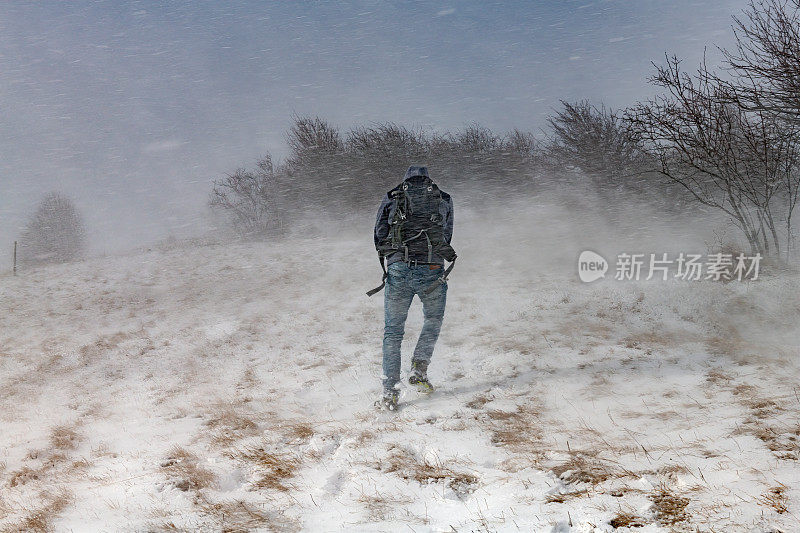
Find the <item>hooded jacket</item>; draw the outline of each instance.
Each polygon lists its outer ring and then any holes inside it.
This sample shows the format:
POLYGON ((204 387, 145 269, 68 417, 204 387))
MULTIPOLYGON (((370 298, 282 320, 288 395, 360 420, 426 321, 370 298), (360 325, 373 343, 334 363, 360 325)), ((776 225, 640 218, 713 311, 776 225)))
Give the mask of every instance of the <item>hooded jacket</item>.
MULTIPOLYGON (((378 210, 374 231, 374 242, 376 249, 380 246, 389 235, 389 215, 392 201, 391 193, 402 185, 402 183, 385 195, 378 210)), ((450 195, 440 190, 443 201, 439 211, 442 216, 443 236, 445 241, 450 244, 453 231, 453 203, 450 195)), ((410 166, 405 174, 403 182, 416 179, 429 178, 427 167, 423 166, 410 166)), ((403 253, 395 252, 387 256, 387 265, 403 260, 403 253)), ((444 265, 444 259, 435 253, 431 262, 444 265)), ((427 256, 422 257, 409 257, 409 259, 427 262, 427 256)))

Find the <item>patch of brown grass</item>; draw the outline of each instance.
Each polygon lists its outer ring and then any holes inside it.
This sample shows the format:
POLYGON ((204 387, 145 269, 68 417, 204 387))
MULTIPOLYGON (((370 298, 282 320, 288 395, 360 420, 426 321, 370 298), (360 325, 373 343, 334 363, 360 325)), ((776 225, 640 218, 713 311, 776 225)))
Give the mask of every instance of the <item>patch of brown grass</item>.
POLYGON ((592 485, 597 485, 613 477, 614 473, 611 468, 605 465, 596 459, 578 453, 574 453, 569 460, 552 468, 551 471, 564 482, 572 484, 579 483, 586 483, 592 485))
POLYGON ((668 490, 666 487, 662 486, 657 491, 650 495, 650 498, 653 503, 653 511, 657 520, 662 525, 674 525, 678 523, 687 521, 689 517, 685 510, 691 500, 677 495, 668 490))
POLYGON ((518 414, 514 412, 505 411, 499 410, 490 410, 485 413, 491 420, 500 421, 510 420, 515 418, 518 414))
POLYGON ((505 447, 514 452, 525 453, 537 452, 542 434, 539 425, 540 412, 535 406, 528 404, 518 406, 517 410, 512 412, 502 411, 491 411, 487 414, 492 432, 491 441, 493 445, 505 447))
POLYGON ((101 335, 94 343, 85 345, 78 350, 84 360, 85 361, 94 359, 118 347, 123 342, 132 336, 128 333, 122 331, 112 334, 101 335))
POLYGON ((212 502, 205 498, 201 498, 199 505, 202 512, 206 515, 216 518, 219 524, 219 531, 226 533, 243 533, 258 530, 266 530, 276 532, 288 532, 299 531, 300 527, 279 513, 262 510, 243 500, 239 499, 230 501, 212 502))
POLYGON ((9 486, 14 487, 24 485, 32 481, 50 481, 54 476, 54 469, 63 474, 83 470, 88 465, 88 461, 84 459, 77 461, 70 461, 66 455, 60 452, 53 453, 47 450, 31 450, 26 458, 31 461, 41 459, 41 463, 35 467, 25 465, 18 470, 10 473, 9 478, 9 486))
POLYGON ((299 443, 304 443, 310 440, 314 436, 315 432, 311 425, 305 422, 299 422, 288 424, 283 428, 283 433, 290 442, 299 443))
POLYGON ((460 497, 466 497, 476 489, 479 481, 477 477, 470 473, 457 471, 440 463, 432 463, 426 460, 420 460, 407 450, 397 447, 393 447, 389 456, 379 465, 385 472, 394 473, 404 480, 412 480, 422 484, 444 482, 460 497))
POLYGON ((246 462, 258 472, 257 479, 254 484, 255 488, 274 490, 285 492, 291 489, 287 482, 296 474, 301 462, 296 458, 288 454, 275 452, 269 452, 262 447, 253 447, 242 452, 238 457, 246 462))
POLYGON ((8 524, 2 531, 6 533, 28 532, 45 533, 53 531, 53 522, 64 510, 72 501, 72 495, 64 489, 54 494, 43 492, 39 495, 40 501, 45 502, 34 509, 28 511, 22 519, 16 523, 8 524))
POLYGON ((749 410, 750 414, 737 431, 737 433, 749 434, 761 440, 767 448, 778 458, 784 460, 798 460, 800 456, 800 450, 797 443, 796 432, 794 428, 769 424, 767 420, 776 416, 786 414, 786 408, 774 400, 759 396, 755 387, 747 384, 736 386, 732 391, 740 404, 749 410))
POLYGON ((479 395, 474 398, 465 404, 468 407, 472 409, 480 409, 487 403, 492 400, 485 395, 479 395))
POLYGON ((629 335, 623 338, 619 343, 628 349, 639 349, 643 350, 647 348, 670 346, 676 345, 678 338, 673 334, 655 330, 651 330, 629 335))
POLYGON ((216 483, 216 477, 212 472, 200 465, 198 457, 194 454, 178 446, 170 450, 168 458, 160 465, 173 480, 175 487, 182 491, 196 491, 211 487, 216 483))
POLYGON ((302 369, 306 370, 327 365, 327 360, 324 356, 319 358, 315 359, 310 362, 303 365, 302 369))
POLYGON ((644 520, 634 514, 626 512, 620 511, 608 522, 613 528, 630 527, 643 527, 647 524, 644 520))
POLYGON ((749 356, 757 354, 758 346, 748 342, 734 329, 728 328, 724 335, 715 336, 706 339, 705 344, 709 354, 729 357, 736 362, 744 361, 749 356))
POLYGON ((41 469, 33 469, 27 466, 23 466, 22 468, 14 472, 12 472, 9 481, 9 485, 12 487, 16 487, 28 483, 29 481, 38 480, 42 474, 41 469))
POLYGON ((358 434, 356 438, 358 444, 363 445, 374 440, 377 436, 375 432, 370 430, 361 430, 358 434))
POLYGON ((248 367, 244 372, 237 386, 242 389, 250 389, 255 387, 259 384, 259 380, 256 376, 254 368, 248 367))
POLYGON ((677 464, 670 464, 661 467, 656 470, 657 474, 672 481, 677 481, 679 475, 687 475, 691 473, 689 469, 683 465, 677 464))
POLYGON ((407 505, 413 502, 412 498, 402 497, 402 498, 395 495, 389 496, 377 492, 374 494, 362 494, 356 501, 360 503, 366 507, 368 514, 368 518, 373 521, 384 521, 396 518, 396 514, 399 505, 407 505))
POLYGON ((79 441, 80 437, 74 426, 61 425, 56 427, 51 430, 50 439, 50 444, 55 448, 61 450, 72 450, 76 448, 79 441))
POLYGON ((733 378, 726 373, 718 369, 711 369, 706 374, 706 381, 713 384, 718 385, 725 385, 729 383, 733 378))
POLYGON ((244 438, 254 436, 259 433, 257 424, 250 418, 241 414, 232 406, 228 406, 220 409, 208 420, 204 424, 213 430, 212 441, 223 446, 228 446, 244 438))
POLYGON ((781 514, 788 512, 788 499, 785 493, 787 489, 786 485, 780 484, 779 485, 771 488, 758 498, 759 503, 773 509, 776 513, 781 514))

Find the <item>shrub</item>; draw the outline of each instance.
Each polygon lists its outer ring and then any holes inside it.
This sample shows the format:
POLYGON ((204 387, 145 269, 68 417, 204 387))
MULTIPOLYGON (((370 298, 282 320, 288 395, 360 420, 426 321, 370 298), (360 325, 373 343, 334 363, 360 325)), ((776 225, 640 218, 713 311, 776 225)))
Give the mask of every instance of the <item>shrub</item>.
POLYGON ((43 198, 30 218, 20 238, 20 263, 31 265, 53 263, 61 263, 78 259, 85 252, 85 227, 79 213, 71 200, 57 193, 50 193, 43 198))
POLYGON ((241 236, 247 238, 259 238, 274 232, 281 226, 275 197, 276 189, 276 177, 271 157, 267 155, 257 163, 257 168, 253 171, 239 169, 225 178, 214 182, 209 203, 212 208, 221 212, 225 215, 235 231, 241 236))

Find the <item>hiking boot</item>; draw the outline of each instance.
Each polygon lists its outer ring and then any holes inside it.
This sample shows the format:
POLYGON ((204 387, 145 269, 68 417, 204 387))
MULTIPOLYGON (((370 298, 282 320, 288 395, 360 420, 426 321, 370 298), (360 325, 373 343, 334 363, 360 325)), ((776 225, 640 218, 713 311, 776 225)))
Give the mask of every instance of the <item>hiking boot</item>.
POLYGON ((428 362, 422 362, 412 361, 412 369, 408 379, 408 383, 416 387, 418 391, 428 393, 432 392, 434 388, 428 379, 427 374, 428 362))
POLYGON ((376 407, 382 410, 386 410, 393 411, 397 410, 399 396, 399 392, 395 389, 388 389, 384 390, 382 398, 375 403, 376 407))

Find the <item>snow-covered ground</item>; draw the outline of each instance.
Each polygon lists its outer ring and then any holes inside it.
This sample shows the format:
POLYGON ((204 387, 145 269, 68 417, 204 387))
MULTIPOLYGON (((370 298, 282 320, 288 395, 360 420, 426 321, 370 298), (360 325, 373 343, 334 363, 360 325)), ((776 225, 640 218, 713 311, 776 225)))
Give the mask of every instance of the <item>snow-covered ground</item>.
MULTIPOLYGON (((540 243, 537 228, 498 229, 490 238, 473 239, 484 220, 477 216, 457 218, 456 245, 461 257, 450 280, 445 323, 429 374, 439 390, 428 398, 404 388, 399 413, 377 413, 371 405, 379 393, 382 295, 369 299, 363 294, 380 280, 367 226, 350 237, 281 240, 275 243, 184 246, 43 268, 0 279, 0 528, 7 531, 42 528, 60 531, 272 531, 626 531, 800 531, 800 363, 800 293, 795 275, 769 276, 753 283, 577 281, 575 266, 578 249, 557 234, 540 243)), ((410 315, 403 354, 410 354, 422 321, 418 301, 410 315)))

